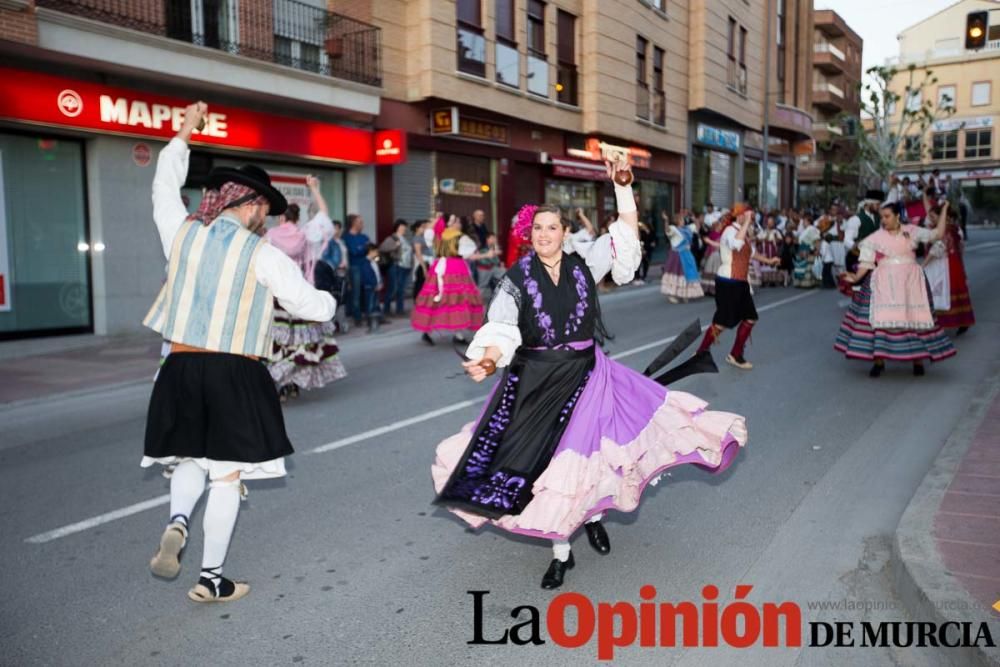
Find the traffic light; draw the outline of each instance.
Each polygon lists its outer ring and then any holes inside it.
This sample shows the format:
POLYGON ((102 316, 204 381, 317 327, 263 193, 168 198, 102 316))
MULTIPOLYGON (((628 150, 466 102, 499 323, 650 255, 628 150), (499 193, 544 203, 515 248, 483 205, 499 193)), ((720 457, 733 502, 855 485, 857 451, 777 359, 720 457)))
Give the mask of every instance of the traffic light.
POLYGON ((977 11, 968 13, 965 42, 965 46, 966 50, 977 50, 982 48, 986 45, 988 21, 988 11, 977 11))

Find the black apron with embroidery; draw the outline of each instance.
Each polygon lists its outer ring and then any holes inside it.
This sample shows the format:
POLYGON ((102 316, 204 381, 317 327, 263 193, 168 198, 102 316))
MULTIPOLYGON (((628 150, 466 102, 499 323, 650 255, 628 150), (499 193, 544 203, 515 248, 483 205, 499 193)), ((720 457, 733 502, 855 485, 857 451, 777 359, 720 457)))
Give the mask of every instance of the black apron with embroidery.
POLYGON ((568 344, 593 341, 599 325, 596 285, 587 266, 576 255, 563 255, 559 284, 553 284, 539 259, 532 253, 523 258, 509 270, 499 288, 514 297, 519 307, 519 327, 523 340, 511 363, 504 371, 494 393, 473 433, 470 443, 435 503, 493 519, 508 515, 518 515, 531 500, 533 484, 548 466, 595 364, 593 345, 585 349, 572 349, 568 344))

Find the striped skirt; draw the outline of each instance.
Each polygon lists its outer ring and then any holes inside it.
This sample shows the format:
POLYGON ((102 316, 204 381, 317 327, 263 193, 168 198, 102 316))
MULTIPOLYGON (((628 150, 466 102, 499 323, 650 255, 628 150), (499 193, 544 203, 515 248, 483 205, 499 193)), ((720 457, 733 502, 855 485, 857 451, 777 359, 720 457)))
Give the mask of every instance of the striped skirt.
POLYGON ((870 278, 866 276, 859 289, 853 292, 852 302, 843 320, 833 348, 848 358, 871 361, 878 359, 884 360, 917 362, 925 360, 940 361, 955 355, 956 350, 952 342, 939 326, 929 330, 885 329, 873 329, 870 324, 870 309, 871 297, 870 278))

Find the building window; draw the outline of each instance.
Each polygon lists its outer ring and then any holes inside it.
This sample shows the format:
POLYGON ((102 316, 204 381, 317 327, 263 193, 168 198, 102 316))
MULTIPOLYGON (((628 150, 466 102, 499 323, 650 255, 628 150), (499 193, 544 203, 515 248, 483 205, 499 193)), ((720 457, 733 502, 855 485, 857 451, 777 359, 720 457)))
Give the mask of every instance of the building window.
POLYGON ((640 0, 645 4, 653 8, 662 12, 666 12, 666 0, 640 0))
POLYGON ((933 141, 932 160, 943 160, 956 159, 958 155, 958 131, 949 132, 935 133, 933 136, 933 141))
POLYGON ((483 32, 480 0, 457 0, 456 4, 457 16, 457 66, 459 71, 485 78, 485 40, 483 32))
POLYGON ((557 11, 557 62, 558 66, 556 87, 558 101, 565 104, 578 105, 577 88, 577 76, 575 42, 575 25, 576 17, 562 10, 557 11))
POLYGON ((981 129, 965 130, 965 150, 964 154, 965 158, 983 158, 991 156, 992 133, 992 128, 979 128, 981 129))
MULTIPOLYGON (((91 259, 102 250, 88 230, 84 142, 46 134, 0 134, 0 218, 6 222, 0 229, 5 236, 8 267, 0 282, 0 340, 33 336, 42 333, 80 333, 92 331, 91 259)), ((128 254, 132 241, 115 238, 108 249, 128 254)))
POLYGON ((664 74, 663 70, 665 53, 664 50, 658 47, 654 47, 653 52, 653 83, 652 106, 652 114, 651 121, 664 127, 666 119, 666 108, 664 74))
POLYGON ((747 92, 747 84, 746 45, 748 32, 746 28, 741 27, 739 33, 739 72, 738 76, 737 87, 740 93, 745 95, 747 92))
POLYGON ((728 22, 727 45, 727 59, 728 61, 727 82, 730 88, 737 88, 738 75, 736 53, 736 44, 737 22, 730 16, 728 22))
POLYGON ((920 111, 922 104, 922 94, 920 90, 910 91, 906 97, 906 112, 915 113, 920 111))
POLYGON ((520 88, 520 65, 515 34, 515 15, 514 0, 496 0, 495 6, 496 12, 496 78, 499 83, 517 88, 520 88))
POLYGON ((236 0, 188 0, 190 1, 165 3, 167 36, 194 44, 229 51, 237 49, 237 13, 236 0))
POLYGON ((786 33, 785 10, 785 0, 777 0, 776 33, 777 55, 776 69, 777 83, 777 101, 782 104, 786 102, 785 96, 786 62, 786 33))
POLYGON ((956 85, 943 85, 938 87, 938 108, 943 109, 954 109, 956 105, 956 85))
POLYGON ((646 72, 647 68, 646 63, 648 43, 646 39, 641 36, 637 36, 636 43, 636 69, 637 91, 637 99, 636 114, 639 118, 648 120, 650 109, 649 91, 646 72))
POLYGON ((920 135, 909 135, 904 138, 904 161, 919 161, 921 158, 921 149, 922 143, 920 135))
POLYGON ((545 3, 538 0, 528 0, 527 11, 528 72, 528 91, 548 98, 548 63, 545 48, 545 3))
POLYGON ((990 104, 991 100, 991 82, 978 82, 972 84, 971 103, 972 106, 981 106, 990 104))

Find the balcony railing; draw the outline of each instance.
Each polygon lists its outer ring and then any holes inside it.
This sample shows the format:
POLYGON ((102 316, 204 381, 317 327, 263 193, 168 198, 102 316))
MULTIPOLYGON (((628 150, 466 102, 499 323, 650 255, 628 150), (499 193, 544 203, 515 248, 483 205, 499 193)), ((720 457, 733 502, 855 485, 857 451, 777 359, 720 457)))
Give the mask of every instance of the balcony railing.
POLYGON ((813 88, 813 92, 828 92, 840 98, 844 98, 844 91, 834 84, 827 82, 815 82, 813 88))
POLYGON ((842 61, 846 61, 846 57, 843 51, 831 43, 827 42, 817 42, 814 46, 814 52, 819 53, 830 53, 842 61))
POLYGON ((37 6, 251 58, 374 86, 381 86, 381 32, 378 27, 295 0, 274 0, 261 4, 238 4, 238 0, 167 0, 138 3, 115 0, 36 0, 37 6))

